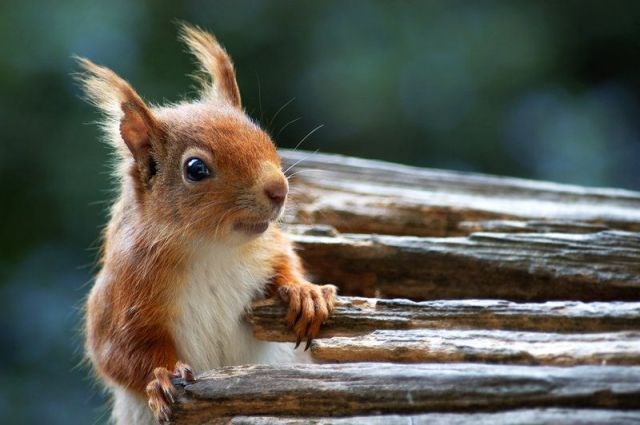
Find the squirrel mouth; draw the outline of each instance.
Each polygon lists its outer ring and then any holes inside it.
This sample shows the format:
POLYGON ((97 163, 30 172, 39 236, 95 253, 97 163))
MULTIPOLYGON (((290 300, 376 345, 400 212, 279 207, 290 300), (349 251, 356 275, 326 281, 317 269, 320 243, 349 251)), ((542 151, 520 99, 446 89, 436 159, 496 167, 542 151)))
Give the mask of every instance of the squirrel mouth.
POLYGON ((238 222, 234 224, 234 229, 250 234, 259 234, 264 233, 267 229, 269 225, 268 220, 263 222, 238 222))

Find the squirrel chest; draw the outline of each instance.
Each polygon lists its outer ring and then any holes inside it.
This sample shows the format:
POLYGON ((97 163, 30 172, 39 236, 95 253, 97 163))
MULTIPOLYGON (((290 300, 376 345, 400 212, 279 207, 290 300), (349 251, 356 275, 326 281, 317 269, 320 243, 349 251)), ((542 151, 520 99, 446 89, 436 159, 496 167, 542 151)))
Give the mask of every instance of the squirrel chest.
POLYGON ((248 363, 263 363, 282 362, 284 351, 277 354, 279 344, 267 343, 255 340, 248 325, 244 322, 243 315, 251 300, 261 295, 273 272, 269 250, 263 240, 258 240, 248 246, 230 247, 225 244, 207 244, 199 247, 186 266, 181 286, 176 295, 176 314, 172 320, 171 327, 179 357, 185 359, 197 372, 215 367, 248 363))

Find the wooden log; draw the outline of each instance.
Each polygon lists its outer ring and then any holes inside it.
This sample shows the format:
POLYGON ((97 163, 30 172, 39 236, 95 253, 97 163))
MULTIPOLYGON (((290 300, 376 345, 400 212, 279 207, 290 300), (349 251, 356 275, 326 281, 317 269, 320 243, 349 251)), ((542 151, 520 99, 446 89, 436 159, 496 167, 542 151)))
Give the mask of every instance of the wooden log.
POLYGON ((395 297, 415 299, 495 298, 520 301, 569 300, 595 301, 618 300, 640 300, 640 232, 606 231, 584 234, 540 233, 475 233, 465 237, 432 238, 428 237, 340 234, 325 227, 315 229, 302 226, 290 226, 291 237, 301 249, 300 254, 311 275, 319 282, 336 284, 345 295, 391 298, 395 297))
POLYGON ((459 228, 466 234, 481 232, 508 233, 568 233, 573 234, 592 233, 601 231, 610 230, 607 226, 600 224, 587 223, 574 221, 528 221, 506 220, 489 220, 475 222, 465 221, 459 223, 459 228))
POLYGON ((628 332, 585 334, 566 334, 535 332, 524 332, 489 330, 445 330, 419 329, 415 330, 379 330, 363 336, 353 337, 337 337, 315 340, 311 347, 314 360, 325 362, 362 362, 369 361, 414 363, 421 362, 473 362, 538 365, 556 365, 560 366, 590 364, 640 365, 640 332, 628 332))
MULTIPOLYGON (((500 300, 447 300, 416 302, 400 299, 373 299, 345 297, 337 297, 336 307, 331 316, 321 329, 319 337, 348 336, 364 335, 379 329, 402 330, 427 328, 436 329, 494 329, 548 332, 604 332, 640 330, 640 302, 597 302, 589 303, 565 301, 538 303, 517 303, 500 300)), ((258 339, 282 342, 295 342, 295 337, 285 325, 283 319, 286 313, 286 307, 276 298, 253 302, 251 310, 247 314, 247 319, 252 326, 254 334, 258 339)))
POLYGON ((345 418, 327 417, 310 417, 305 418, 285 417, 254 417, 244 416, 220 418, 206 423, 210 425, 307 425, 311 424, 320 425, 490 425, 499 424, 522 425, 584 425, 605 424, 628 425, 640 423, 640 411, 628 410, 553 408, 546 409, 522 409, 499 412, 461 413, 433 413, 410 415, 393 415, 359 416, 345 418))
POLYGON ((195 383, 187 384, 177 379, 173 381, 179 390, 173 418, 175 424, 200 424, 219 417, 242 415, 249 416, 343 416, 402 413, 457 412, 476 410, 504 410, 523 407, 536 408, 548 407, 640 409, 640 367, 614 366, 535 367, 474 364, 427 364, 401 365, 389 363, 346 364, 270 366, 258 365, 227 367, 206 372, 198 376, 195 383))
POLYGON ((484 230, 497 220, 540 221, 585 228, 583 223, 614 229, 640 231, 640 193, 626 190, 593 188, 461 172, 428 169, 334 155, 314 154, 309 152, 280 150, 284 166, 291 178, 292 200, 289 205, 288 221, 309 224, 329 224, 344 232, 428 236, 448 236, 465 235, 478 230, 484 230))

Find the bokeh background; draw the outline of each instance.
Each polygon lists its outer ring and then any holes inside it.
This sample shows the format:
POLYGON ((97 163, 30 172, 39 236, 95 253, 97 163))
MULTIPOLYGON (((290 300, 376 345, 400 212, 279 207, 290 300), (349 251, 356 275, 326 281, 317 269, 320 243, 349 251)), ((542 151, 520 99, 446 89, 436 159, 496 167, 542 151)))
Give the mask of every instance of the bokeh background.
POLYGON ((173 101, 194 95, 193 85, 185 75, 193 71, 192 62, 176 39, 176 19, 183 19, 214 31, 235 59, 245 106, 250 114, 270 131, 280 147, 293 147, 312 130, 323 124, 300 148, 347 154, 424 166, 483 172, 589 185, 640 189, 640 2, 636 1, 394 1, 166 1, 42 1, 2 0, 0 8, 0 422, 12 424, 105 424, 104 397, 83 365, 80 332, 82 300, 90 286, 100 226, 104 224, 112 187, 108 174, 108 148, 98 141, 97 113, 79 99, 80 92, 69 75, 76 69, 70 55, 79 54, 111 67, 130 81, 151 102, 173 101))

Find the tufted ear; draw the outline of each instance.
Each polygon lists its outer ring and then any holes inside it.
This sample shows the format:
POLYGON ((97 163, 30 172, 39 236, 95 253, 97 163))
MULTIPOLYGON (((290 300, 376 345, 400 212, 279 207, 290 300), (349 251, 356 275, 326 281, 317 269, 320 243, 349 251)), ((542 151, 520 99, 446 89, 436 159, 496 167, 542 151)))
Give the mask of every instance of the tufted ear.
POLYGON ((211 98, 223 101, 237 108, 241 108, 241 100, 233 64, 229 56, 213 35, 197 27, 186 24, 181 24, 180 29, 180 38, 187 46, 199 63, 200 71, 206 76, 201 80, 204 98, 211 98))
POLYGON ((152 154, 152 150, 158 155, 162 149, 161 140, 161 128, 151 111, 140 97, 128 83, 108 68, 97 65, 85 58, 76 58, 84 72, 79 75, 78 79, 82 85, 89 101, 99 108, 107 117, 105 124, 106 130, 117 129, 108 135, 124 157, 130 152, 143 175, 151 176, 155 171, 155 164, 152 154), (124 147, 120 141, 124 141, 124 147))

